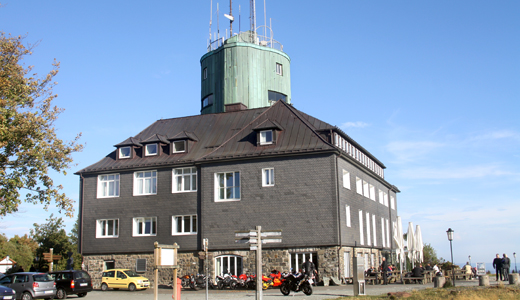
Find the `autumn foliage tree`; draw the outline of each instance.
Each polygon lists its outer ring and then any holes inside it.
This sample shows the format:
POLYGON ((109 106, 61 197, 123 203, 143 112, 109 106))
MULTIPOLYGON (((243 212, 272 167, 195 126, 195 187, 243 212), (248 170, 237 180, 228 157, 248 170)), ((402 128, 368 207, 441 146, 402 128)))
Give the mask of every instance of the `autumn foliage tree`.
POLYGON ((25 66, 22 62, 24 58, 32 54, 33 46, 24 46, 24 37, 13 37, 0 31, 0 217, 17 211, 19 206, 23 201, 34 204, 41 203, 47 209, 54 201, 59 210, 69 216, 73 215, 73 200, 67 197, 62 191, 62 185, 55 185, 49 174, 50 170, 66 175, 66 170, 71 166, 73 153, 81 151, 82 145, 78 144, 79 134, 73 141, 65 142, 58 138, 55 131, 54 122, 64 109, 53 106, 52 101, 58 96, 53 93, 53 88, 57 83, 53 81, 59 70, 59 63, 54 61, 52 70, 42 78, 32 72, 33 66, 25 66))

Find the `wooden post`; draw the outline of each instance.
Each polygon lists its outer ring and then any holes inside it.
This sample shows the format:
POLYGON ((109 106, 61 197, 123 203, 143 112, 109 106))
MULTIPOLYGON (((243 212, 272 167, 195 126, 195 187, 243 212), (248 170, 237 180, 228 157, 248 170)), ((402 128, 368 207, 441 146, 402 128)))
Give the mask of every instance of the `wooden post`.
MULTIPOLYGON (((182 299, 177 299, 177 288, 178 290, 177 281, 177 268, 174 268, 173 273, 173 292, 172 299, 175 300, 180 300, 182 299)), ((178 246, 173 249, 174 253, 174 256, 176 259, 177 255, 177 250, 178 246)), ((177 243, 174 243, 174 246, 177 246, 177 243)), ((177 264, 177 262, 174 263, 177 264)))
POLYGON ((53 270, 53 248, 50 248, 50 266, 49 268, 51 273, 53 270))
POLYGON ((154 244, 154 259, 155 263, 154 274, 155 281, 154 286, 154 299, 157 300, 158 300, 158 267, 160 260, 160 256, 159 258, 160 253, 158 247, 158 243, 157 240, 154 244))
POLYGON ((258 300, 262 300, 263 298, 262 291, 263 293, 262 266, 262 251, 261 230, 261 226, 257 226, 257 241, 256 270, 256 299, 258 300))

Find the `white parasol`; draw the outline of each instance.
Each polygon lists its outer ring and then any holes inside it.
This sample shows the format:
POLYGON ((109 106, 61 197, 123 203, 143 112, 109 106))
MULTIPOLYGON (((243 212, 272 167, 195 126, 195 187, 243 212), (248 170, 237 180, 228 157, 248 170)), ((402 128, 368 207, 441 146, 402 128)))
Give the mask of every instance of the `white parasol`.
POLYGON ((395 224, 394 231, 394 235, 393 237, 396 244, 396 257, 398 261, 402 261, 404 258, 404 242, 403 235, 401 218, 398 216, 396 221, 395 224))
POLYGON ((415 251, 417 251, 416 256, 416 260, 420 263, 422 263, 424 259, 423 258, 423 244, 421 230, 419 225, 416 225, 415 236, 415 251))
POLYGON ((412 269, 414 265, 415 253, 415 240, 413 226, 412 222, 409 222, 408 230, 407 235, 408 259, 409 258, 412 263, 412 269))

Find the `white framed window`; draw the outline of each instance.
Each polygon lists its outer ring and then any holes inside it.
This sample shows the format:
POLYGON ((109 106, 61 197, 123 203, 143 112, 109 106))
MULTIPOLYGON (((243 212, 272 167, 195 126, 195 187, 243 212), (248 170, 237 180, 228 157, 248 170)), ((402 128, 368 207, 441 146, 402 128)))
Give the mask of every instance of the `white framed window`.
POLYGON ((185 216, 173 216, 172 219, 172 235, 187 235, 196 234, 197 232, 197 216, 195 215, 187 215, 185 216))
POLYGON ((260 145, 265 145, 272 144, 273 142, 273 131, 271 130, 267 130, 263 131, 260 131, 260 145))
POLYGON ((360 245, 364 245, 364 234, 363 225, 364 227, 363 220, 363 211, 361 210, 359 210, 359 221, 360 239, 360 245))
POLYGON ((363 195, 363 183, 362 179, 361 179, 357 177, 356 178, 356 192, 361 195, 363 195))
POLYGON ((117 219, 100 219, 102 220, 97 220, 96 225, 96 238, 116 238, 118 237, 119 227, 119 220, 117 219))
POLYGON ((266 187, 269 186, 273 186, 275 185, 274 176, 274 168, 265 168, 263 169, 262 170, 262 186, 266 187))
POLYGON ((120 174, 105 174, 103 175, 99 175, 98 177, 97 194, 97 198, 119 197, 120 183, 120 174))
POLYGON ((157 171, 143 171, 141 172, 134 172, 134 195, 151 195, 156 194, 157 190, 157 171))
POLYGON ((190 167, 188 168, 183 168, 173 169, 172 172, 173 179, 172 183, 173 185, 172 189, 172 193, 185 192, 192 192, 197 191, 197 167, 190 167))
POLYGON ((120 159, 129 158, 131 157, 131 147, 129 146, 125 146, 127 147, 123 147, 119 148, 119 157, 120 159))
POLYGON ((350 173, 348 171, 344 170, 343 171, 343 187, 349 189, 351 188, 350 183, 350 173))
POLYGON ((276 74, 284 76, 283 75, 283 65, 279 63, 276 63, 276 74))
POLYGON ((382 190, 379 190, 379 202, 380 204, 384 204, 384 194, 382 190))
POLYGON ((377 245, 377 237, 376 233, 377 235, 376 224, 376 219, 375 215, 372 215, 372 221, 373 237, 373 246, 376 247, 377 245))
POLYGON ((229 274, 238 276, 243 273, 243 260, 241 256, 233 255, 222 255, 215 258, 215 274, 223 276, 224 272, 228 272, 229 274))
POLYGON ((155 217, 136 217, 138 218, 133 218, 133 236, 155 236, 157 231, 156 232, 157 224, 157 218, 155 217))
POLYGON ((385 224, 384 219, 385 218, 381 217, 381 226, 382 245, 384 247, 386 247, 386 243, 385 230, 385 224))
POLYGON ((395 198, 394 196, 390 196, 390 201, 391 209, 395 210, 396 209, 395 202, 395 198))
POLYGON ((146 156, 150 156, 157 155, 158 153, 158 144, 154 143, 156 144, 147 144, 145 147, 145 154, 146 156))
POLYGON ((172 144, 172 153, 181 153, 186 151, 186 145, 185 140, 180 140, 182 141, 174 141, 172 144))
POLYGON ((390 220, 386 219, 386 230, 387 244, 386 242, 387 246, 387 247, 391 247, 390 238, 389 221, 390 220))
POLYGON ((370 215, 367 211, 366 215, 366 219, 367 235, 367 245, 370 246, 371 242, 371 236, 370 221, 371 223, 370 216, 370 215))
POLYGON ((240 201, 240 172, 226 172, 224 173, 215 173, 215 201, 240 201))
POLYGON ((375 187, 371 184, 369 184, 370 199, 374 201, 376 200, 376 198, 375 187))
POLYGON ((347 227, 351 227, 351 215, 350 206, 348 205, 346 205, 346 225, 347 227))
POLYGON ((363 181, 363 195, 368 198, 370 197, 369 192, 369 183, 365 181, 363 181))
POLYGON ((384 205, 388 207, 389 206, 388 199, 388 194, 385 192, 383 196, 384 204, 384 205))

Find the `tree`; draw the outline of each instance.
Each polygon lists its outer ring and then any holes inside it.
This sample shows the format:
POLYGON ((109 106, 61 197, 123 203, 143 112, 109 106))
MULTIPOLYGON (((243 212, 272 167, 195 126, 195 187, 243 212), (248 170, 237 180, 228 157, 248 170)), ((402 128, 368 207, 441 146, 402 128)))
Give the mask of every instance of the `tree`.
POLYGON ((436 264, 438 264, 442 263, 442 257, 440 260, 437 256, 436 250, 430 245, 432 244, 424 244, 423 248, 423 252, 424 264, 428 264, 428 263, 432 266, 436 264))
POLYGON ((48 253, 52 247, 53 249, 53 253, 57 255, 62 255, 62 258, 68 259, 67 252, 74 250, 71 244, 64 228, 64 224, 62 218, 53 218, 52 213, 51 215, 45 224, 41 225, 35 223, 33 224, 34 228, 30 230, 31 237, 38 243, 38 247, 36 250, 36 256, 39 257, 40 264, 37 268, 41 269, 45 263, 43 259, 43 253, 48 253))
POLYGON ((21 237, 17 235, 10 239, 8 239, 3 233, 0 237, 0 254, 1 258, 8 256, 17 263, 13 271, 17 271, 20 266, 24 268, 25 270, 29 270, 29 268, 33 263, 35 251, 38 245, 35 241, 30 238, 27 234, 21 237))
POLYGON ((23 201, 34 204, 41 203, 47 209, 54 199, 59 211, 73 217, 73 200, 69 198, 63 193, 61 185, 55 185, 49 174, 50 169, 65 175, 72 162, 72 153, 82 151, 83 145, 77 143, 81 135, 77 135, 73 141, 65 142, 58 138, 53 124, 63 109, 52 105, 52 101, 58 96, 53 93, 53 88, 57 83, 52 80, 58 74, 59 63, 55 60, 51 71, 44 77, 38 79, 37 74, 32 74, 32 66, 25 67, 22 63, 23 58, 32 54, 33 46, 23 44, 24 36, 13 37, 0 31, 0 217, 18 211, 19 204, 23 201))

